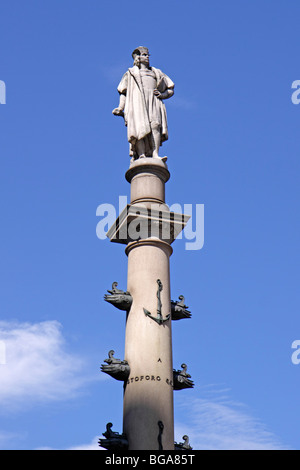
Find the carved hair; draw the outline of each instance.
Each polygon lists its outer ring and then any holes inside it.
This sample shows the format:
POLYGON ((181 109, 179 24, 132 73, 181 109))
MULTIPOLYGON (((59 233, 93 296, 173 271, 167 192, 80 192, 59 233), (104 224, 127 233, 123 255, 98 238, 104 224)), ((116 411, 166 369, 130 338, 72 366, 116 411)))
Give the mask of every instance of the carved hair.
POLYGON ((146 52, 149 53, 147 48, 143 46, 139 46, 139 47, 135 49, 132 53, 132 56, 134 60, 134 65, 138 66, 139 68, 140 64, 140 56, 142 52, 146 52))
POLYGON ((134 65, 138 67, 140 67, 140 54, 135 54, 134 59, 133 65, 134 65))

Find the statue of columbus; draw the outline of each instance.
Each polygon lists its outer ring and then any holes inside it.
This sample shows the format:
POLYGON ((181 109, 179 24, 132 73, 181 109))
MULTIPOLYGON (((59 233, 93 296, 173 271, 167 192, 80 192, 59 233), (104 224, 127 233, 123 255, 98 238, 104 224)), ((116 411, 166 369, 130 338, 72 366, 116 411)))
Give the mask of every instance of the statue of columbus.
POLYGON ((133 67, 129 68, 122 78, 120 83, 117 89, 120 95, 119 106, 112 111, 114 115, 123 116, 127 127, 127 134, 130 147, 130 155, 134 161, 139 158, 148 157, 159 158, 159 148, 168 138, 167 116, 165 106, 163 100, 171 97, 174 93, 174 84, 170 78, 160 70, 149 65, 149 52, 147 48, 142 46, 135 49, 132 54, 134 61, 133 67))

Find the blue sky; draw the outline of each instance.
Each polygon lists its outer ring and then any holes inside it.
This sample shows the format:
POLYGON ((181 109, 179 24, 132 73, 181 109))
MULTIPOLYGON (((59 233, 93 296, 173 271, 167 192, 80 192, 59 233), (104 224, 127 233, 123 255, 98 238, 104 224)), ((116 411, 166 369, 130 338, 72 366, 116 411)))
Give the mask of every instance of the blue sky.
POLYGON ((124 353, 125 316, 102 300, 114 280, 126 289, 127 261, 123 246, 96 238, 97 207, 105 202, 118 206, 119 195, 129 196, 129 186, 124 177, 129 161, 125 127, 111 112, 118 103, 117 84, 131 63, 131 51, 140 44, 150 48, 151 64, 165 71, 175 83, 175 96, 166 102, 170 135, 161 152, 167 156, 171 178, 166 187, 167 204, 205 204, 205 242, 202 250, 185 250, 185 240, 175 241, 171 264, 171 290, 173 300, 184 294, 193 319, 173 323, 173 353, 175 369, 186 362, 196 388, 175 393, 176 441, 189 434, 193 449, 299 449, 299 388, 300 366, 292 363, 292 342, 300 339, 299 304, 299 137, 300 105, 292 104, 292 83, 300 78, 298 55, 300 6, 298 0, 224 0, 153 1, 146 5, 136 1, 62 0, 1 0, 0 79, 6 83, 6 105, 0 105, 1 223, 0 340, 6 344, 6 365, 0 364, 0 449, 92 449, 110 420, 119 433, 122 428, 122 385, 100 373, 99 366, 112 348, 121 359, 124 353))

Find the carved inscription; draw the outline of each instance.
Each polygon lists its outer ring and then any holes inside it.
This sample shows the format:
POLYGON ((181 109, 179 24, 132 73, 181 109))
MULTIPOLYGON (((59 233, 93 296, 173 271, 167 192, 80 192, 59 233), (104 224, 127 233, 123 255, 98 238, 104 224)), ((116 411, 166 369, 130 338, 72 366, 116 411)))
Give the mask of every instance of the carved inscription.
MULTIPOLYGON (((129 378, 127 382, 128 385, 135 382, 140 382, 144 381, 148 382, 152 382, 154 381, 159 382, 162 380, 160 376, 148 375, 144 375, 146 376, 138 376, 129 378)), ((173 387, 173 381, 167 378, 164 380, 166 381, 164 382, 173 387)))

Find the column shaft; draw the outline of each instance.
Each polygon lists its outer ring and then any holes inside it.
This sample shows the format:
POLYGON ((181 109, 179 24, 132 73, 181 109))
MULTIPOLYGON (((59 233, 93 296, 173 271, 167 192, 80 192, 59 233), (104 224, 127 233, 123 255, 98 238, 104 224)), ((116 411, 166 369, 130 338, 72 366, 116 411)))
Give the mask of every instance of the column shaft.
POLYGON ((126 385, 124 395, 124 431, 128 438, 130 450, 160 450, 162 445, 163 450, 174 450, 173 397, 173 376, 171 318, 160 325, 145 314, 144 309, 150 312, 153 317, 157 317, 158 299, 158 278, 162 284, 162 289, 160 293, 161 307, 161 313, 164 320, 171 313, 170 306, 170 286, 169 257, 172 251, 170 245, 162 241, 149 239, 129 244, 126 250, 128 257, 128 283, 127 287, 133 298, 133 303, 127 319, 126 327, 125 358, 130 365, 130 376, 126 385), (160 425, 163 428, 160 441, 158 437, 161 432, 160 425))

